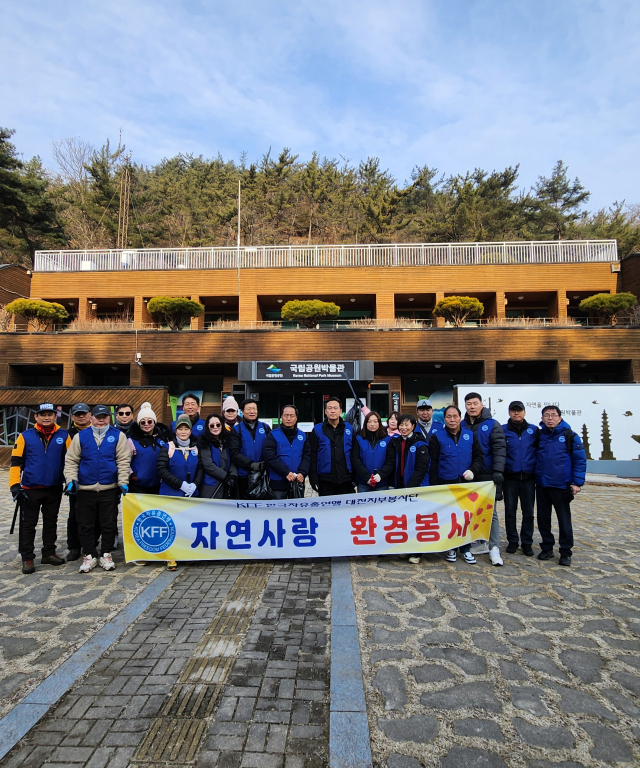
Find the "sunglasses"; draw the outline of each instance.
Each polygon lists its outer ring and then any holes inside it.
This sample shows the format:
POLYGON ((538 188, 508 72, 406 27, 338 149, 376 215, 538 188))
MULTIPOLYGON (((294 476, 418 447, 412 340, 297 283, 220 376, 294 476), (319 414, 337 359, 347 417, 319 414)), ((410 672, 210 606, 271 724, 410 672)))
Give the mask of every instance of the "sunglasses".
POLYGON ((119 411, 118 410, 117 415, 132 415, 132 411, 119 411))
POLYGON ((151 420, 144 420, 144 419, 139 422, 140 425, 153 425, 155 421, 151 420))
POLYGON ((216 423, 210 422, 209 427, 211 429, 222 428, 222 424, 219 422, 214 422, 216 423))
POLYGON ((237 413, 237 409, 228 409, 224 411, 226 412, 224 413, 237 413))

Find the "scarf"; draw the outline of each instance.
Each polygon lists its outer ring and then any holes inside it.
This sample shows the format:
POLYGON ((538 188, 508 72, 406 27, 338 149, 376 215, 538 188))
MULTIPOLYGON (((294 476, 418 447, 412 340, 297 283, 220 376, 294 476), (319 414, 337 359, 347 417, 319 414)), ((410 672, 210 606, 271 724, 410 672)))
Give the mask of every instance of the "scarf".
POLYGON ((44 426, 36 423, 36 430, 42 433, 47 442, 48 442, 53 434, 57 429, 55 422, 48 426, 44 426))

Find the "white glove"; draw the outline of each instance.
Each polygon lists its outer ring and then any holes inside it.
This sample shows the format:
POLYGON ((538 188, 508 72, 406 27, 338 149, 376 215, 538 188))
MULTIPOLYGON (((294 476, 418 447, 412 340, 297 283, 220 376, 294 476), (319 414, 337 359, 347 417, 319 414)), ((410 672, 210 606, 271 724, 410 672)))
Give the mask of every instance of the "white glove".
POLYGON ((469 481, 474 479, 474 474, 471 470, 467 470, 463 473, 462 477, 466 480, 469 481))
POLYGON ((380 483, 381 481, 381 477, 379 474, 375 474, 374 473, 373 478, 376 483, 380 483))
POLYGON ((184 480, 181 485, 181 489, 186 497, 191 497, 198 487, 193 483, 187 483, 184 480))

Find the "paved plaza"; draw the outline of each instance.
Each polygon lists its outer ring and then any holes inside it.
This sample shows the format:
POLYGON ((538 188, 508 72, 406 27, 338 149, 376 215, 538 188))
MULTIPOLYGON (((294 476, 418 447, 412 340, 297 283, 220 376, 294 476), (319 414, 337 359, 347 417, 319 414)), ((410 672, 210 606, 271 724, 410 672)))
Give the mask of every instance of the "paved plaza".
POLYGON ((518 554, 505 556, 505 567, 495 568, 481 555, 476 566, 430 554, 417 566, 393 557, 361 558, 350 563, 362 684, 357 661, 341 684, 344 628, 339 626, 345 591, 337 593, 336 564, 328 560, 203 563, 188 564, 172 575, 159 566, 124 565, 122 549, 116 552, 116 571, 78 575, 76 563, 55 568, 38 564, 37 574, 23 577, 15 549, 17 536, 8 536, 12 504, 3 481, 0 523, 0 681, 1 703, 0 741, 9 747, 0 768, 122 767, 334 768, 551 768, 640 765, 640 533, 640 488, 588 485, 573 504, 576 545, 571 569, 518 554), (58 680, 61 687, 37 715, 42 718, 11 747, 1 727, 17 712, 58 680), (127 622, 76 678, 60 674, 118 623, 127 622), (337 706, 337 698, 363 685, 366 714, 359 722, 337 706), (334 743, 338 724, 361 723, 341 733, 353 742, 369 740, 372 758, 334 743))

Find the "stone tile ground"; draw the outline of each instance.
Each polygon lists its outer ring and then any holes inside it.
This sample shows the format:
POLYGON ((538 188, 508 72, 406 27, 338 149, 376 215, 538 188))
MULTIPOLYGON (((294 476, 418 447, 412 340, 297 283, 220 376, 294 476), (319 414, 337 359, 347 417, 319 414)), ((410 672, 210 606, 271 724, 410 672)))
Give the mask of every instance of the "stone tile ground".
POLYGON ((506 555, 504 568, 491 567, 486 556, 478 557, 478 565, 447 564, 440 555, 426 556, 418 567, 394 558, 372 558, 352 563, 374 765, 378 768, 464 768, 471 765, 486 768, 565 768, 639 765, 640 756, 640 492, 636 489, 587 487, 573 504, 576 544, 572 568, 521 555, 506 555))
MULTIPOLYGON (((17 526, 13 537, 9 533, 14 507, 8 487, 8 470, 0 470, 0 717, 4 715, 91 636, 109 621, 162 571, 163 567, 126 565, 121 546, 115 553, 116 570, 108 573, 98 569, 87 575, 78 573, 79 562, 58 566, 41 566, 38 556, 35 575, 21 574, 21 560, 17 550, 17 526)), ((66 523, 68 515, 68 502, 64 497, 58 527, 58 553, 64 556, 66 552, 66 523)), ((35 548, 38 553, 42 534, 38 528, 35 548)))

